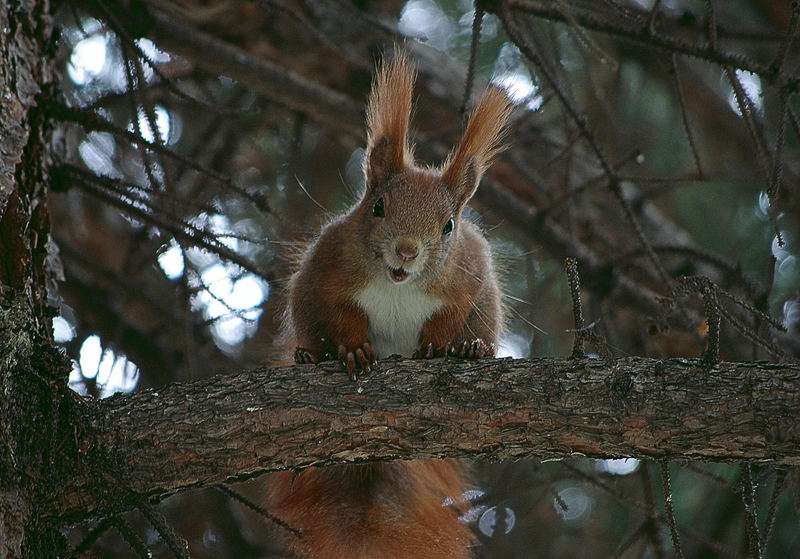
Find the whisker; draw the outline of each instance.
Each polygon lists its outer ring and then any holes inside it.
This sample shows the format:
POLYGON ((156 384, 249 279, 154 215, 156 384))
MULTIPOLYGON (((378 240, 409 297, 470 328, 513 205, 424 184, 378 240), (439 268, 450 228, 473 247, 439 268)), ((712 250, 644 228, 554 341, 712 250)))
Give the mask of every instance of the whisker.
POLYGON ((544 335, 549 335, 549 333, 529 320, 515 309, 512 307, 508 307, 508 309, 527 325, 544 335))
POLYGON ((330 217, 334 214, 330 211, 315 199, 306 188, 302 182, 296 174, 295 179, 298 185, 311 201, 319 208, 325 213, 326 217, 330 217))
POLYGON ((478 280, 482 280, 482 278, 474 273, 470 270, 462 266, 455 262, 452 264, 458 269, 462 271, 474 279, 478 280))
POLYGON ((535 249, 532 249, 532 250, 521 253, 518 254, 511 258, 517 258, 526 256, 530 256, 536 254, 541 253, 543 249, 539 248, 535 249))
MULTIPOLYGON (((475 314, 475 315, 485 327, 492 335, 492 337, 499 340, 500 336, 498 330, 490 326, 486 320, 486 313, 481 310, 474 301, 471 302, 472 310, 475 314)), ((477 337, 474 331, 470 328, 469 323, 466 324, 467 328, 473 336, 477 337)))
POLYGON ((504 297, 512 300, 519 303, 523 303, 524 304, 533 306, 533 303, 524 299, 511 295, 510 293, 504 292, 504 297))

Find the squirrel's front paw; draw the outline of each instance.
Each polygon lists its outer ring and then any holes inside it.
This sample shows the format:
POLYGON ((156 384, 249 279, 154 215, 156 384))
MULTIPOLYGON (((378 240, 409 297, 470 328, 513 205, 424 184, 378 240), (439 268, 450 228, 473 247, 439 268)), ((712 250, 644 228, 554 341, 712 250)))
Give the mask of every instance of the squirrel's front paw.
POLYGON ((342 345, 338 345, 338 357, 343 366, 347 371, 352 381, 357 380, 357 370, 358 368, 367 373, 371 372, 371 366, 376 364, 376 357, 370 343, 367 341, 360 345, 352 348, 342 345))
POLYGON ((497 348, 493 343, 489 343, 479 338, 474 339, 448 343, 446 350, 446 355, 457 357, 472 359, 478 359, 488 357, 495 357, 497 348))

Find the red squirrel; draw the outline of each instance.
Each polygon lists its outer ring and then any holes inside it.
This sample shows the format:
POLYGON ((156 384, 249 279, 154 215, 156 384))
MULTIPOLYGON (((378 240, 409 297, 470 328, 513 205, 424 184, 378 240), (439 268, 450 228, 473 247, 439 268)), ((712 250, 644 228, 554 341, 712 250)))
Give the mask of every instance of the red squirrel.
MULTIPOLYGON (((368 139, 364 162, 365 188, 362 199, 345 215, 330 222, 307 248, 288 284, 287 334, 297 348, 294 357, 299 364, 338 358, 352 379, 371 370, 377 359, 394 355, 423 358, 451 355, 473 358, 494 356, 503 325, 503 309, 490 248, 479 228, 461 216, 493 158, 503 149, 500 145, 513 105, 502 89, 489 87, 472 113, 460 143, 440 167, 417 167, 408 136, 414 73, 404 54, 399 54, 379 70, 369 98, 367 114, 368 139)), ((442 504, 459 500, 465 484, 464 470, 457 462, 433 459, 307 469, 300 473, 282 472, 273 476, 269 500, 270 511, 304 534, 289 541, 294 551, 310 559, 370 558, 419 559, 468 559, 473 539, 470 529, 458 520, 458 508, 442 504)))

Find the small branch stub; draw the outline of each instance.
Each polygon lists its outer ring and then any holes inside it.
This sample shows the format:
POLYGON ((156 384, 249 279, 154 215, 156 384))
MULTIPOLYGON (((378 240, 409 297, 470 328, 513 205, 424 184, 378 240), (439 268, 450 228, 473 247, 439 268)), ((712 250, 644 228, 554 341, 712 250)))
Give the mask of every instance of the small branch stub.
POLYGON ((577 260, 573 258, 565 258, 565 269, 569 285, 573 306, 575 338, 571 358, 580 358, 585 357, 583 344, 584 336, 584 321, 580 293, 580 282, 577 264, 577 260))

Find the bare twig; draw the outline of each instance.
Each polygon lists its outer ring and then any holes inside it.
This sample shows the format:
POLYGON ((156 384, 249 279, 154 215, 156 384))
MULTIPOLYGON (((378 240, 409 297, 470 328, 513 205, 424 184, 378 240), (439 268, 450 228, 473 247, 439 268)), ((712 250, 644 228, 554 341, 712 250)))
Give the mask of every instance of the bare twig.
POLYGON ((145 543, 142 540, 130 527, 125 520, 119 516, 114 516, 114 527, 120 534, 137 556, 141 559, 152 559, 152 554, 145 543))
POLYGON ((787 479, 788 473, 787 469, 783 468, 779 468, 775 476, 773 491, 770 500, 769 507, 765 524, 761 537, 763 544, 762 552, 766 555, 774 527, 776 516, 778 501, 783 492, 785 483, 787 479))
POLYGON ((673 283, 654 250, 629 202, 625 197, 622 192, 621 184, 618 178, 614 176, 609 183, 609 188, 619 203, 628 222, 634 230, 639 242, 654 268, 660 281, 668 288, 673 283))
POLYGON ((523 54, 536 66, 549 87, 553 90, 571 119, 576 125, 594 153, 607 177, 613 178, 614 174, 611 166, 590 129, 586 117, 577 108, 574 103, 549 70, 547 65, 539 54, 529 46, 528 42, 523 35, 522 30, 504 2, 500 6, 500 16, 504 26, 510 37, 515 43, 523 54))
POLYGON ((704 174, 700 159, 698 148, 690 124, 688 117, 684 94, 678 68, 676 56, 674 53, 670 56, 670 74, 673 80, 674 86, 676 91, 683 124, 695 162, 698 174, 698 178, 703 179, 704 174))
MULTIPOLYGON (((556 198, 547 206, 539 210, 542 215, 554 212, 561 207, 564 203, 590 189, 605 183, 606 175, 601 173, 585 181, 556 198)), ((637 149, 628 154, 613 165, 612 169, 615 173, 634 160, 642 153, 637 149)))
MULTIPOLYGON (((46 102, 48 113, 55 118, 67 122, 73 122, 81 125, 84 129, 109 132, 133 144, 170 157, 184 165, 209 177, 227 186, 233 186, 231 179, 225 175, 214 170, 203 166, 195 161, 180 154, 160 143, 151 142, 140 135, 118 127, 97 113, 52 102, 46 102)), ((237 193, 245 196, 246 192, 238 188, 237 193)))
MULTIPOLYGON (((602 18, 587 12, 573 14, 574 18, 582 27, 598 31, 651 48, 671 53, 683 54, 702 59, 721 65, 727 65, 767 77, 772 73, 769 67, 745 56, 729 52, 719 51, 711 46, 707 40, 699 37, 694 41, 688 41, 673 33, 663 32, 653 35, 649 27, 647 17, 643 17, 640 22, 632 24, 620 18, 602 18)), ((509 10, 528 13, 544 19, 566 23, 566 18, 558 8, 549 6, 543 3, 526 0, 503 0, 500 11, 509 10)))
POLYGON ((675 518, 673 506, 673 494, 671 484, 669 469, 669 463, 666 461, 661 461, 661 466, 663 493, 665 502, 665 514, 670 531, 675 555, 678 559, 682 559, 684 557, 675 518))
POLYGON ((752 476, 752 468, 750 464, 746 463, 741 465, 741 476, 742 496, 746 518, 746 532, 749 550, 752 559, 762 559, 762 550, 760 534, 758 526, 756 504, 756 491, 752 476))
POLYGON ((718 47, 717 38, 717 28, 716 12, 714 0, 705 0, 706 14, 707 22, 706 20, 708 41, 712 50, 716 52, 718 47))
POLYGON ((164 516, 156 507, 152 505, 143 497, 137 495, 137 508, 154 528, 167 547, 176 559, 191 559, 188 550, 188 545, 185 539, 178 536, 170 526, 164 516))
POLYGON ((785 358, 786 354, 782 349, 772 342, 758 335, 758 333, 747 327, 741 320, 720 304, 718 296, 722 295, 753 315, 758 317, 777 329, 783 330, 782 326, 776 321, 764 313, 722 289, 708 278, 701 276, 685 276, 680 279, 680 283, 672 291, 669 298, 663 301, 669 306, 674 306, 677 295, 695 293, 702 297, 709 327, 708 340, 704 360, 708 364, 713 364, 718 360, 719 340, 719 318, 723 318, 743 336, 778 357, 785 358))
POLYGON ((161 42, 179 54, 201 52, 206 54, 201 57, 194 57, 195 62, 209 72, 224 74, 249 84, 273 100, 293 110, 305 113, 311 118, 326 123, 335 129, 360 138, 362 131, 362 107, 345 95, 311 81, 275 63, 253 55, 246 51, 211 35, 184 22, 177 20, 154 8, 151 12, 155 25, 154 32, 161 42))
POLYGON ((291 526, 281 519, 271 514, 267 510, 248 499, 238 492, 224 484, 215 484, 213 487, 229 497, 242 504, 278 526, 286 530, 296 537, 302 538, 303 536, 301 531, 291 526))
POLYGON ((789 93, 785 88, 781 88, 779 92, 779 113, 775 147, 774 152, 772 172, 767 190, 767 193, 770 200, 770 207, 778 201, 780 189, 783 181, 783 176, 784 160, 783 153, 785 142, 785 134, 787 122, 789 118, 789 93))
POLYGON ((727 310, 724 306, 720 306, 719 311, 724 319, 732 326, 744 337, 767 351, 776 357, 785 359, 789 356, 781 348, 771 341, 764 338, 748 327, 739 319, 727 310))
POLYGON ((582 310, 580 290, 580 282, 577 263, 577 260, 568 257, 565 261, 565 269, 572 299, 575 330, 575 335, 573 348, 571 358, 581 358, 585 357, 583 345, 583 337, 584 320, 582 310))
MULTIPOLYGON (((567 462, 561 462, 562 467, 572 472, 621 502, 638 510, 649 513, 653 509, 646 504, 632 499, 628 494, 605 483, 593 476, 586 473, 567 462)), ((742 556, 726 546, 705 536, 705 535, 686 525, 678 525, 681 534, 695 541, 712 550, 719 556, 734 559, 742 559, 742 556)), ((665 515, 655 515, 654 520, 653 533, 650 537, 652 542, 655 537, 661 542, 657 524, 668 526, 668 521, 665 515)), ((664 550, 659 547, 656 552, 659 559, 663 557, 664 550)))
POLYGON ((636 529, 627 536, 619 546, 612 557, 612 559, 621 559, 627 550, 634 544, 645 536, 650 530, 650 520, 646 520, 640 523, 636 529))
POLYGON ((653 487, 651 477, 651 462, 646 462, 640 465, 639 475, 647 509, 648 523, 647 537, 655 553, 656 559, 664 559, 664 546, 660 531, 659 517, 653 492, 653 487))
POLYGON ((151 210, 154 208, 142 209, 137 202, 148 202, 137 198, 136 203, 131 203, 109 193, 108 185, 113 184, 115 180, 98 177, 69 166, 62 166, 63 172, 89 193, 105 201, 138 219, 169 231, 172 235, 189 243, 208 250, 254 274, 264 278, 268 277, 251 263, 231 250, 218 240, 215 234, 198 228, 190 224, 180 221, 176 222, 168 217, 160 217, 151 210))
POLYGON ((102 519, 94 528, 93 527, 80 543, 72 550, 72 554, 76 556, 80 556, 91 548, 101 536, 105 534, 110 528, 114 526, 115 519, 111 516, 102 519))
POLYGON ((800 19, 800 2, 794 1, 791 4, 792 14, 784 38, 781 43, 780 48, 771 66, 774 70, 775 75, 780 75, 783 71, 785 67, 793 40, 797 32, 798 22, 800 19))
POLYGON ((462 116, 467 114, 467 108, 472 92, 480 40, 481 29, 485 11, 480 1, 476 1, 474 5, 474 15, 472 25, 472 29, 470 49, 470 58, 468 63, 466 80, 464 88, 464 92, 460 109, 460 113, 462 116))
POLYGON ((652 7, 651 7, 648 19, 648 28, 651 34, 656 35, 656 26, 662 3, 662 0, 655 0, 652 7))
POLYGON ((198 99, 186 93, 161 71, 160 67, 145 53, 136 41, 128 32, 124 24, 119 19, 112 9, 107 6, 105 1, 97 1, 98 6, 104 14, 108 23, 111 28, 124 43, 123 51, 129 48, 135 52, 138 60, 144 60, 167 90, 183 100, 218 113, 232 115, 250 113, 239 109, 221 106, 217 104, 198 99))
POLYGON ((608 65, 613 72, 617 71, 618 67, 618 63, 607 53, 603 50, 601 46, 589 36, 581 25, 575 19, 571 6, 564 0, 556 0, 556 3, 563 14, 565 19, 578 42, 592 54, 600 64, 608 65))
POLYGON ((765 185, 769 183, 770 171, 770 156, 766 146, 763 133, 754 106, 734 68, 727 65, 724 69, 725 74, 733 89, 736 102, 746 127, 750 135, 761 171, 765 180, 765 185))

